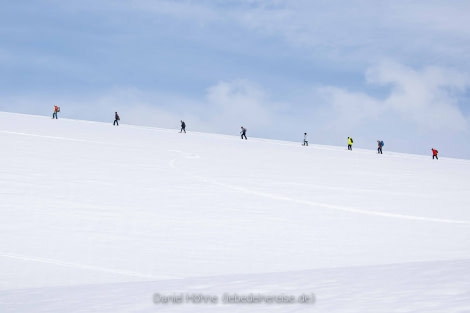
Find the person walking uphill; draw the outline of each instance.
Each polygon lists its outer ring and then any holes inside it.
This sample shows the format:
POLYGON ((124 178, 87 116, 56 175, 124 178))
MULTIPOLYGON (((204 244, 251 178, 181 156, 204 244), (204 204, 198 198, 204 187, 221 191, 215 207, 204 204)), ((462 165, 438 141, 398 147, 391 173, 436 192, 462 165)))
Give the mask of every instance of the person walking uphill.
POLYGON ((384 146, 384 142, 381 140, 377 140, 378 147, 377 150, 379 154, 383 154, 382 151, 382 147, 384 146))
POLYGON ((119 122, 120 118, 117 112, 115 112, 115 119, 113 123, 114 127, 115 125, 119 126, 119 122))
POLYGON ((307 133, 304 133, 304 139, 303 146, 308 146, 308 140, 307 133))
POLYGON ((59 118, 57 116, 58 111, 59 113, 60 111, 60 107, 56 105, 54 105, 54 109, 52 117, 52 119, 56 118, 55 119, 59 118))
POLYGON ((181 122, 181 128, 180 133, 182 133, 182 132, 186 133, 185 126, 186 128, 186 125, 184 121, 182 119, 181 122))
POLYGON ((241 125, 241 130, 240 135, 241 133, 241 139, 245 138, 245 140, 247 140, 246 133, 247 129, 242 126, 241 125))
POLYGON ((351 137, 348 137, 348 150, 352 150, 353 140, 351 137))
POLYGON ((431 151, 432 149, 433 159, 436 158, 437 161, 438 159, 438 150, 437 150, 433 148, 432 147, 431 151))

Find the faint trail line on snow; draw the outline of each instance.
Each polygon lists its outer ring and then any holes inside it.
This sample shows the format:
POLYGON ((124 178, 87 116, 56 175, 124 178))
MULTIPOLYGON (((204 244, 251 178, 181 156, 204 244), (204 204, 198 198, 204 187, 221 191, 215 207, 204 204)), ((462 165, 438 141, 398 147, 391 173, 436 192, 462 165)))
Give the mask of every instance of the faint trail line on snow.
POLYGON ((82 139, 78 139, 63 137, 58 136, 42 135, 27 133, 18 132, 6 131, 0 131, 0 133, 12 134, 16 135, 27 136, 44 138, 60 140, 74 141, 78 142, 97 143, 102 144, 102 142, 92 141, 82 139))
POLYGON ((1 257, 19 260, 49 264, 73 268, 89 270, 101 272, 126 276, 135 277, 154 280, 171 279, 176 279, 181 277, 165 276, 155 276, 143 274, 131 271, 119 270, 101 267, 95 266, 85 265, 77 263, 68 262, 52 259, 37 257, 30 257, 21 255, 13 254, 0 254, 0 258, 1 257))
POLYGON ((440 223, 453 224, 470 225, 470 221, 465 221, 448 219, 444 219, 409 215, 390 213, 364 210, 341 206, 311 201, 297 199, 285 196, 277 195, 248 189, 241 187, 219 182, 219 181, 196 175, 191 174, 184 171, 177 167, 176 164, 177 159, 172 159, 169 163, 170 166, 188 176, 216 185, 229 189, 246 193, 267 198, 284 201, 292 202, 311 206, 327 208, 328 209, 352 213, 383 217, 390 218, 419 221, 440 223))
POLYGON ((106 142, 95 141, 91 140, 79 139, 64 137, 57 136, 43 135, 33 134, 29 133, 15 132, 2 130, 0 133, 10 134, 22 136, 38 137, 43 138, 58 140, 62 140, 69 141, 77 142, 92 143, 102 145, 122 146, 123 145, 106 142))

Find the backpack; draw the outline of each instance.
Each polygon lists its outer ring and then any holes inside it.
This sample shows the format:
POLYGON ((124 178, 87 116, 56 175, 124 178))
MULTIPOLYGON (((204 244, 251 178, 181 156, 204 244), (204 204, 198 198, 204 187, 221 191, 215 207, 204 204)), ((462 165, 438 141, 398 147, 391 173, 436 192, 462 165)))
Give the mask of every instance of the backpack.
POLYGON ((60 112, 60 107, 57 107, 57 112, 60 112))
POLYGON ((384 146, 384 141, 382 141, 380 142, 382 147, 384 146))
POLYGON ((353 139, 351 138, 350 137, 351 143, 353 143, 353 139))

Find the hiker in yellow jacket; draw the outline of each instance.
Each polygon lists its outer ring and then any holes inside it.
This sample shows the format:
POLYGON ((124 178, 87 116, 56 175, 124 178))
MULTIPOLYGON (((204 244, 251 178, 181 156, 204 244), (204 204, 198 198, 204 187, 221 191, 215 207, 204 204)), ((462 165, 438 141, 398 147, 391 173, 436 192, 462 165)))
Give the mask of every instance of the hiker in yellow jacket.
POLYGON ((351 137, 348 137, 348 150, 352 150, 353 140, 351 137))

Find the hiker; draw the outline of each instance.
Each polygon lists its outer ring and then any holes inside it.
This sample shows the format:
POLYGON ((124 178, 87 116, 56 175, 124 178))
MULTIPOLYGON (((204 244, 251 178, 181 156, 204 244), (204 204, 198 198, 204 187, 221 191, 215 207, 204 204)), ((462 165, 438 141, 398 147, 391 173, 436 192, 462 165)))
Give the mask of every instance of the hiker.
POLYGON ((58 111, 59 113, 60 111, 60 107, 56 105, 54 105, 54 109, 52 117, 52 119, 56 118, 55 119, 59 118, 57 116, 58 111))
POLYGON ((246 133, 247 129, 242 126, 241 125, 241 130, 240 135, 241 133, 241 139, 245 138, 245 140, 247 140, 246 133))
POLYGON ((348 139, 348 150, 352 150, 353 140, 351 137, 347 137, 348 139))
POLYGON ((438 159, 438 150, 437 150, 433 148, 432 147, 431 151, 432 149, 433 159, 436 158, 437 161, 438 159))
POLYGON ((119 122, 120 118, 117 112, 115 112, 115 119, 113 123, 114 126, 117 126, 115 125, 119 126, 119 122))
POLYGON ((307 133, 304 133, 304 139, 303 146, 308 146, 308 140, 307 133))
POLYGON ((377 140, 378 147, 377 150, 379 154, 383 154, 382 151, 382 147, 384 146, 384 142, 381 140, 377 140))
POLYGON ((181 122, 181 128, 180 133, 182 133, 182 132, 186 133, 185 126, 186 128, 186 125, 184 121, 182 119, 181 122))

